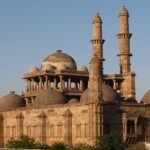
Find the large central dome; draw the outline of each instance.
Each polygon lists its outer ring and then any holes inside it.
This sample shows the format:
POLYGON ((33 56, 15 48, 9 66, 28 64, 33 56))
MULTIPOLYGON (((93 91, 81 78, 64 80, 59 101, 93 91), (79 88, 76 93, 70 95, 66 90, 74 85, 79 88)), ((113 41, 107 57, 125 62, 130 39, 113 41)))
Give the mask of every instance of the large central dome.
POLYGON ((42 65, 43 66, 47 65, 48 64, 49 64, 55 67, 55 69, 60 70, 69 70, 67 69, 72 70, 76 70, 77 68, 77 67, 76 63, 72 57, 67 54, 62 52, 61 50, 57 50, 56 53, 50 55, 43 60, 42 65))

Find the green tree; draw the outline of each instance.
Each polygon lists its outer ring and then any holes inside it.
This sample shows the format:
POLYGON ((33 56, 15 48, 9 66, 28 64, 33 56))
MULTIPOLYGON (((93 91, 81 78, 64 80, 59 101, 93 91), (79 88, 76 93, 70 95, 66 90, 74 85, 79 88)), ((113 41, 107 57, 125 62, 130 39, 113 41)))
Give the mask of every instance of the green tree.
POLYGON ((125 150, 125 145, 122 140, 121 136, 120 136, 117 134, 110 133, 112 134, 105 135, 97 139, 96 143, 95 144, 95 150, 125 150))

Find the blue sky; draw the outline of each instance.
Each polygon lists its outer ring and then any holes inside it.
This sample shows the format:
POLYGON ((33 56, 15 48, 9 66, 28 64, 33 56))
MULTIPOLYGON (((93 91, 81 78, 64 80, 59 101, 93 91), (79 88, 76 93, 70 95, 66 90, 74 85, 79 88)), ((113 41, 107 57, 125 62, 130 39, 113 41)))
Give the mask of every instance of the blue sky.
POLYGON ((118 31, 118 14, 123 4, 125 4, 130 14, 130 31, 133 35, 131 41, 131 51, 133 55, 132 59, 132 70, 136 72, 136 85, 137 99, 140 100, 144 94, 150 87, 150 71, 149 67, 150 61, 150 28, 150 8, 149 10, 150 0, 0 0, 0 71, 1 69, 0 78, 0 98, 11 91, 16 91, 19 95, 24 88, 25 82, 21 79, 31 66, 36 66, 40 67, 42 60, 48 55, 54 52, 58 49, 60 49, 66 53, 70 54, 76 61, 79 66, 82 64, 87 66, 92 53, 91 43, 90 43, 92 31, 92 20, 97 11, 99 11, 103 21, 103 36, 105 40, 104 47, 104 56, 106 60, 104 63, 104 73, 118 73, 119 71, 117 53, 118 55, 118 41, 116 35, 118 31))

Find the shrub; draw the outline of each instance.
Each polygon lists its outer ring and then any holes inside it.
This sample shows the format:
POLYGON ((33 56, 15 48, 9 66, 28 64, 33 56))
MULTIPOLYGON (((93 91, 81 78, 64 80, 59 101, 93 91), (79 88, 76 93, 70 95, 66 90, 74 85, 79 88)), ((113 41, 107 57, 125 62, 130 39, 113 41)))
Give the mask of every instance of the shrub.
POLYGON ((47 149, 47 150, 51 148, 50 146, 46 144, 36 143, 35 146, 36 144, 35 149, 47 149))
POLYGON ((20 139, 12 139, 7 142, 6 147, 9 148, 26 148, 30 149, 35 148, 35 140, 34 139, 29 137, 25 135, 22 135, 21 134, 20 139))
POLYGON ((89 145, 80 143, 80 144, 75 145, 71 150, 94 150, 94 147, 89 145))
POLYGON ((34 138, 31 138, 26 135, 21 135, 19 139, 12 139, 7 142, 6 147, 9 148, 17 148, 32 149, 51 149, 49 148, 51 147, 46 144, 44 144, 36 143, 34 138))
POLYGON ((97 139, 96 143, 95 144, 95 150, 125 150, 125 146, 123 142, 122 141, 121 135, 120 137, 118 134, 116 134, 110 133, 112 134, 105 135, 97 139))
POLYGON ((64 143, 59 143, 58 142, 54 143, 51 147, 50 150, 66 150, 67 149, 64 143))

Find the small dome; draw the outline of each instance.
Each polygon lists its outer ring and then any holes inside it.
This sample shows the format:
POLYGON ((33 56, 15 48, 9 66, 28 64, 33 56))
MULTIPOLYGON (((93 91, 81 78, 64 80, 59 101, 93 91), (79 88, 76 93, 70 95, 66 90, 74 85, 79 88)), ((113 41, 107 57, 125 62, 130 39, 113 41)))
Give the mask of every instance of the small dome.
POLYGON ((57 91, 55 91, 51 89, 48 90, 44 91, 43 91, 35 98, 34 103, 35 106, 42 106, 46 105, 59 104, 64 104, 66 102, 65 98, 63 94, 57 91))
POLYGON ((16 93, 12 92, 11 93, 5 96, 0 99, 0 110, 3 111, 15 109, 21 107, 25 107, 26 105, 26 103, 23 97, 20 96, 15 94, 16 93))
POLYGON ((74 104, 79 102, 78 99, 74 98, 73 98, 69 100, 68 104, 74 104))
MULTIPOLYGON (((116 102, 118 95, 116 91, 110 86, 105 84, 102 84, 102 86, 103 98, 104 102, 116 102)), ((80 102, 83 103, 83 104, 88 102, 89 98, 89 89, 86 89, 82 95, 80 99, 80 102)))
POLYGON ((102 89, 103 87, 102 91, 103 89, 103 97, 104 101, 109 102, 115 102, 118 96, 117 92, 110 86, 105 84, 102 84, 102 89))
POLYGON ((41 70, 43 71, 48 70, 55 70, 55 67, 50 64, 46 62, 47 63, 43 63, 42 66, 41 70))
POLYGON ((150 104, 150 90, 148 91, 147 91, 143 97, 141 102, 145 104, 150 104))
POLYGON ((81 66, 76 69, 79 71, 80 71, 88 73, 88 70, 86 66, 81 66))
POLYGON ((35 66, 31 68, 30 68, 27 73, 36 73, 41 70, 37 67, 35 66))
POLYGON ((100 16, 98 11, 96 14, 96 15, 93 20, 93 23, 102 23, 101 17, 100 16))
POLYGON ((119 16, 125 16, 123 15, 129 16, 129 13, 125 6, 123 6, 119 14, 119 16))
POLYGON ((67 54, 62 52, 61 50, 57 50, 56 53, 50 55, 43 60, 42 64, 46 62, 47 62, 53 66, 56 67, 57 70, 65 70, 67 69, 72 70, 76 70, 77 68, 77 67, 76 63, 72 57, 67 54))

